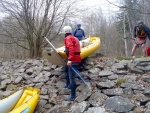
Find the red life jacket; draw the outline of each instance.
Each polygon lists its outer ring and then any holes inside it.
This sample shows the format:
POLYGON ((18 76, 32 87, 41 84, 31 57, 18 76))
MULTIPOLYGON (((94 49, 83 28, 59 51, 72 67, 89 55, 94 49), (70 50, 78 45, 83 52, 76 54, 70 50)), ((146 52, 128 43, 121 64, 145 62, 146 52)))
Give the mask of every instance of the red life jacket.
POLYGON ((72 35, 67 36, 64 40, 65 47, 66 47, 69 53, 68 56, 68 60, 72 61, 73 62, 81 62, 80 52, 81 52, 80 48, 80 44, 78 39, 72 35))

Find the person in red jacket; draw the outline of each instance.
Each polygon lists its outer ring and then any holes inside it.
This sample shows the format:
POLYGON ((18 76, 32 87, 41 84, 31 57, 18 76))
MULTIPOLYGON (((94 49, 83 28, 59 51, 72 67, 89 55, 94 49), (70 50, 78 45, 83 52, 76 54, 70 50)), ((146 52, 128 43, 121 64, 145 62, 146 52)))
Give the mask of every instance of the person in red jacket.
POLYGON ((72 67, 75 69, 77 69, 77 67, 80 63, 81 62, 80 51, 80 44, 78 39, 72 35, 72 28, 69 26, 65 26, 63 30, 64 30, 65 36, 64 42, 66 55, 67 55, 67 64, 65 68, 65 69, 64 73, 65 71, 66 80, 66 84, 65 88, 71 89, 71 96, 66 100, 71 101, 75 100, 76 96, 76 88, 75 73, 72 69, 72 67), (70 78, 69 76, 70 74, 70 78))

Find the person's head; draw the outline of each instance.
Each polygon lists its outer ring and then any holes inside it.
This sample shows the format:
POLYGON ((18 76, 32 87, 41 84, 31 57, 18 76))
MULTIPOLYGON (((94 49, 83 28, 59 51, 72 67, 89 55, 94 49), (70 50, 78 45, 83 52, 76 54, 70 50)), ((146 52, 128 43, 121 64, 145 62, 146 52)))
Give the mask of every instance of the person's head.
POLYGON ((79 28, 81 27, 81 24, 78 24, 76 25, 78 29, 79 28))
POLYGON ((139 27, 139 28, 143 28, 144 27, 144 23, 141 19, 140 21, 137 22, 139 23, 137 23, 139 27))
POLYGON ((63 29, 63 33, 66 34, 71 34, 72 32, 72 28, 69 26, 65 26, 63 29))

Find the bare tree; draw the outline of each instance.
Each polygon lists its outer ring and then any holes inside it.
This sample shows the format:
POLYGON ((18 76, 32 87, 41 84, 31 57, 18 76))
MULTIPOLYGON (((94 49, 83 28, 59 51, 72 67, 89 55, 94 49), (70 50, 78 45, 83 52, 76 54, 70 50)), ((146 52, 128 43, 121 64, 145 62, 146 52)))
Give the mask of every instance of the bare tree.
POLYGON ((0 3, 1 8, 3 12, 7 13, 9 15, 10 21, 3 21, 2 26, 4 32, 0 33, 1 36, 5 37, 9 37, 12 41, 11 43, 13 43, 17 44, 17 46, 21 47, 29 51, 30 57, 33 58, 40 57, 42 53, 42 48, 47 45, 45 44, 43 40, 42 36, 46 36, 50 38, 51 40, 55 38, 59 33, 63 25, 66 18, 71 17, 71 16, 74 11, 73 11, 75 3, 76 3, 75 0, 10 0, 1 0, 0 3), (20 43, 18 42, 23 41, 27 43, 20 43))

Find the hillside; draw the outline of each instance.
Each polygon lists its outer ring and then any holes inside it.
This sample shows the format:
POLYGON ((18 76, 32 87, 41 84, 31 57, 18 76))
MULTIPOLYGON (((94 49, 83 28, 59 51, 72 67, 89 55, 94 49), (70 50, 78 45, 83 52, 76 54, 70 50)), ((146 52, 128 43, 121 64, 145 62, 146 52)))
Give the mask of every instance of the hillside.
POLYGON ((89 58, 84 60, 83 64, 79 67, 80 73, 84 78, 90 85, 91 87, 89 88, 82 83, 78 78, 76 78, 77 82, 77 99, 73 102, 68 102, 64 100, 70 95, 70 90, 64 89, 65 81, 63 73, 63 67, 59 67, 48 63, 47 60, 22 60, 4 61, 0 61, 0 99, 4 98, 14 92, 23 87, 28 86, 39 88, 41 89, 41 93, 39 102, 37 107, 34 113, 77 113, 81 112, 82 113, 111 113, 122 112, 143 113, 150 113, 150 78, 149 74, 150 72, 150 58, 139 58, 132 60, 125 60, 119 61, 114 59, 102 58, 89 58))

